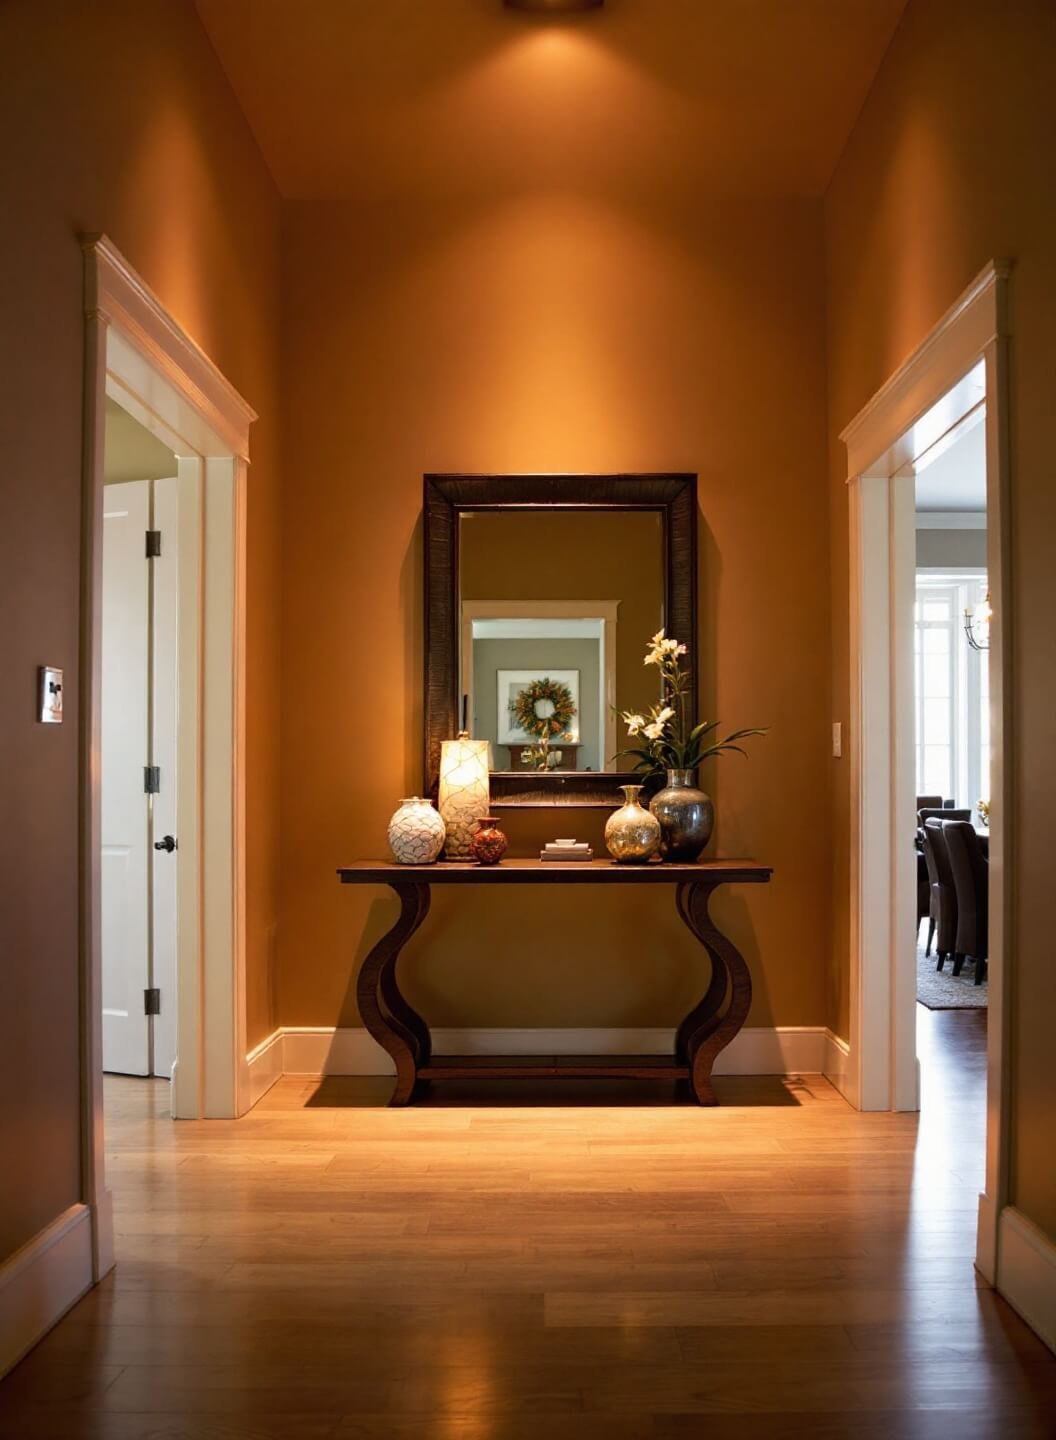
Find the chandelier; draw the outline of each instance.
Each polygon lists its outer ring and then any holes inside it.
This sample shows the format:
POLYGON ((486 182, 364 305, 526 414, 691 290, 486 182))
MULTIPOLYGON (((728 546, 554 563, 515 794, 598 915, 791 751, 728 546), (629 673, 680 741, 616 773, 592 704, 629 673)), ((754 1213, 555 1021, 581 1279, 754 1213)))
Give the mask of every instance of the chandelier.
POLYGON ((964 629, 968 643, 975 651, 982 652, 988 650, 990 645, 990 626, 993 614, 990 602, 990 592, 988 587, 984 601, 979 606, 976 614, 970 606, 964 610, 964 629))

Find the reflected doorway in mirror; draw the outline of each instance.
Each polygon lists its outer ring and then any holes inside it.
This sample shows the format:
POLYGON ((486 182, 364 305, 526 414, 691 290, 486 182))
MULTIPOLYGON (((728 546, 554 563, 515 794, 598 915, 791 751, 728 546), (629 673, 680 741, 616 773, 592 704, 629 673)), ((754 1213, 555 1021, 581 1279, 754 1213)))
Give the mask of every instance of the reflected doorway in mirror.
POLYGON ((615 718, 617 620, 620 602, 613 600, 542 600, 507 601, 463 600, 461 618, 462 659, 461 678, 464 700, 474 733, 492 742, 492 764, 496 771, 539 770, 538 759, 532 759, 538 740, 513 723, 509 706, 519 687, 534 679, 550 678, 569 684, 576 714, 561 734, 571 734, 572 740, 551 739, 549 770, 601 772, 618 745, 615 718), (561 760, 551 758, 560 750, 561 760))

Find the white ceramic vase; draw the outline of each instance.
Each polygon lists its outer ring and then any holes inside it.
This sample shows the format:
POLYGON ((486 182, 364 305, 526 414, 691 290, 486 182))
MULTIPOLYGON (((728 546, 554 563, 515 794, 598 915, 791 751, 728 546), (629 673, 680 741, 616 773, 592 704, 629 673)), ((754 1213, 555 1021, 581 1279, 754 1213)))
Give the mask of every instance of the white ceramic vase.
POLYGON ((429 864, 436 861, 444 845, 446 829, 443 819, 437 812, 431 800, 415 796, 403 799, 389 822, 388 840, 393 857, 400 864, 429 864))

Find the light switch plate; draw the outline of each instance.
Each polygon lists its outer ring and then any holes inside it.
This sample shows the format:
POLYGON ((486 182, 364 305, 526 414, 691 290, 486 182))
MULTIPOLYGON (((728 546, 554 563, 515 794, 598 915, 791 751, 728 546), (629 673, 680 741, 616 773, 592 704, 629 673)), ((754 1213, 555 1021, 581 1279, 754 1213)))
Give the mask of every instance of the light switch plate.
POLYGON ((61 724, 63 720, 63 669, 42 665, 39 669, 39 718, 42 724, 61 724))
POLYGON ((837 759, 842 757, 842 722, 834 722, 832 726, 832 756, 837 759))

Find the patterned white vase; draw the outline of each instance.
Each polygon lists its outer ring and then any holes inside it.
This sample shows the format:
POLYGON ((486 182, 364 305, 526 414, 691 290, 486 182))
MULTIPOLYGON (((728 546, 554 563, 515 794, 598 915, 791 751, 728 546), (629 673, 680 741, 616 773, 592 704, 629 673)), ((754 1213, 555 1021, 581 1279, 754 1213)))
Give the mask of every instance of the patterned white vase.
POLYGON ((435 809, 431 800, 415 796, 401 800, 400 806, 391 818, 388 829, 388 840, 394 859, 401 864, 429 864, 435 862, 443 847, 446 834, 444 821, 435 809))

